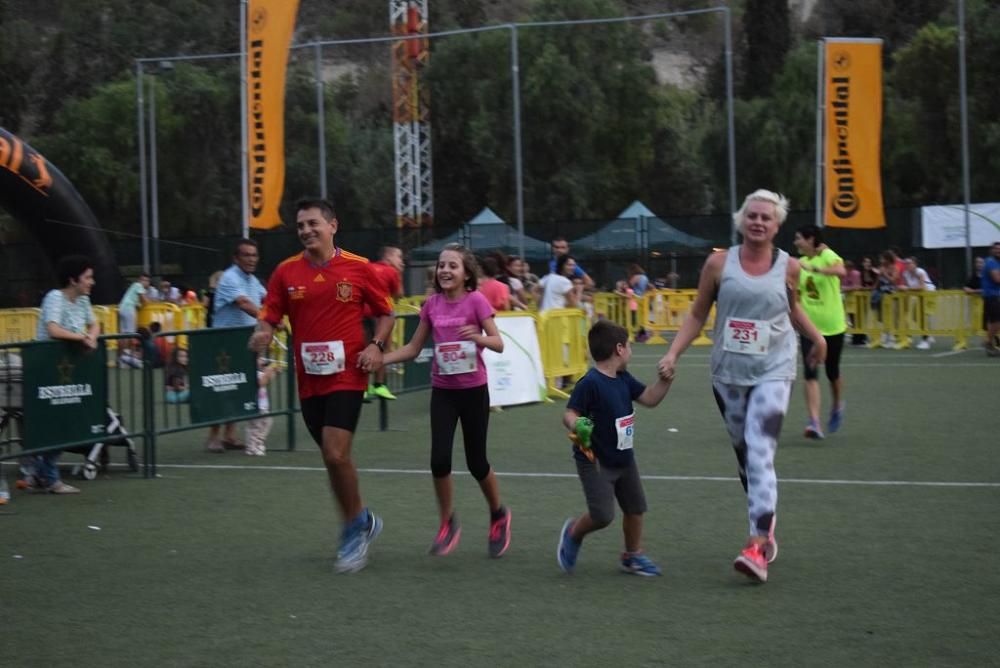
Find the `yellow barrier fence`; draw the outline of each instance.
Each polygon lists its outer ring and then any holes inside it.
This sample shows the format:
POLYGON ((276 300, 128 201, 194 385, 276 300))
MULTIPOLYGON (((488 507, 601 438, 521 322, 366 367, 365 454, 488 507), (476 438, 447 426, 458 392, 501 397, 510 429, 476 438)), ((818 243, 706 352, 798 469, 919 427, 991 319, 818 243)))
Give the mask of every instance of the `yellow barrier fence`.
POLYGON ((982 333, 982 298, 956 290, 912 292, 902 291, 884 295, 878 308, 871 305, 871 291, 851 291, 845 294, 845 310, 848 320, 848 334, 865 334, 869 338, 868 346, 872 348, 907 349, 916 344, 915 337, 950 337, 954 339, 953 350, 962 350, 968 348, 970 338, 982 333))
POLYGON ((629 308, 628 298, 617 293, 602 292, 593 294, 593 302, 595 317, 606 319, 623 327, 628 330, 630 339, 634 339, 635 329, 629 308))
POLYGON ((38 320, 41 314, 41 308, 17 308, 0 310, 0 343, 10 343, 35 340, 38 320))
MULTIPOLYGON (((640 320, 650 335, 645 343, 652 344, 666 344, 667 340, 662 335, 666 333, 677 333, 697 295, 697 290, 679 290, 663 289, 647 291, 640 300, 640 320)), ((693 341, 691 345, 711 345, 712 341, 706 334, 714 327, 714 307, 710 313, 700 336, 693 341)))
POLYGON ((563 380, 568 378, 571 384, 587 372, 588 365, 587 324, 585 312, 580 309, 552 309, 539 314, 539 339, 547 388, 550 397, 568 398, 563 380))

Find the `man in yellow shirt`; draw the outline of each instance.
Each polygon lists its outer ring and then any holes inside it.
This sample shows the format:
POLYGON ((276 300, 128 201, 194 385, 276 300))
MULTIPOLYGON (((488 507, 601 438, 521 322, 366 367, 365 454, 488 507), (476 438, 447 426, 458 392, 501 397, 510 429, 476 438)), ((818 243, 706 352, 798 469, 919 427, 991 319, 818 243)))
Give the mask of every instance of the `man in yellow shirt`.
MULTIPOLYGON (((794 243, 800 255, 800 265, 799 294, 802 307, 808 317, 827 342, 827 354, 825 364, 826 375, 830 383, 832 398, 831 412, 828 427, 830 433, 836 432, 841 426, 844 413, 843 386, 839 365, 846 329, 846 322, 840 282, 847 275, 843 259, 824 243, 821 228, 814 225, 805 225, 798 228, 795 235, 794 243)), ((818 369, 805 365, 805 395, 809 420, 804 432, 806 438, 817 439, 824 438, 819 419, 821 395, 818 379, 818 369)), ((801 344, 803 359, 807 359, 812 345, 809 339, 802 337, 801 344)))

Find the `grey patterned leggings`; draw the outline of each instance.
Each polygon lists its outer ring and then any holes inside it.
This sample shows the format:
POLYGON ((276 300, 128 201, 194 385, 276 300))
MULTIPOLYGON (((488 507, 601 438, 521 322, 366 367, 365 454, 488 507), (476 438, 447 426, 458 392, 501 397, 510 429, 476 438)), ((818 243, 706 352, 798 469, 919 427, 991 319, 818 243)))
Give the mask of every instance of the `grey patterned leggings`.
POLYGON ((777 505, 777 479, 774 467, 774 461, 778 439, 791 394, 792 381, 766 381, 754 386, 729 385, 713 380, 713 391, 737 457, 740 478, 747 495, 750 535, 767 536, 777 505))

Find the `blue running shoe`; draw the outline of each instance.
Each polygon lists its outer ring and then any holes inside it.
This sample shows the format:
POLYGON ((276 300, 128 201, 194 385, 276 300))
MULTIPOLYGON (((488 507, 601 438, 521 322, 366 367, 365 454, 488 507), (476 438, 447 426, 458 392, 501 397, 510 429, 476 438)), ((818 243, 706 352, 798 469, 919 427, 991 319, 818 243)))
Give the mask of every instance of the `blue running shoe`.
POLYGON ((335 564, 335 570, 339 573, 355 572, 361 570, 367 562, 367 542, 362 528, 353 524, 344 530, 340 546, 337 553, 337 560, 335 564))
POLYGON ((357 572, 364 568, 368 560, 368 547, 380 533, 382 528, 382 520, 366 508, 344 531, 340 548, 338 551, 335 569, 338 573, 357 572))
POLYGON ((642 552, 634 553, 626 553, 622 554, 621 563, 621 570, 626 573, 649 577, 662 575, 660 568, 642 552))
POLYGON ((371 511, 366 508, 362 511, 365 515, 365 527, 364 534, 366 542, 370 545, 380 534, 383 526, 383 520, 378 516, 374 515, 371 511))
POLYGON ((581 545, 572 538, 571 534, 571 530, 575 522, 574 518, 570 518, 565 521, 562 529, 557 551, 557 559, 560 569, 567 574, 571 574, 575 567, 581 545))
POLYGON ((832 409, 828 425, 828 430, 830 434, 837 432, 842 426, 846 404, 841 404, 840 407, 832 409))

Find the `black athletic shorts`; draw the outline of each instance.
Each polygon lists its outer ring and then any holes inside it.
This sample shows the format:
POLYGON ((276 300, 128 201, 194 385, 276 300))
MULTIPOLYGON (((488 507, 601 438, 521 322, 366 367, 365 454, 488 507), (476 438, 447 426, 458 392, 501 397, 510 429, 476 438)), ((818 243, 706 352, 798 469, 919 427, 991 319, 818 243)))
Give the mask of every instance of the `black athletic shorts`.
POLYGON ((363 401, 364 391, 344 390, 302 399, 300 402, 303 419, 310 433, 317 445, 322 445, 322 430, 324 426, 339 428, 354 433, 357 426, 363 401))
POLYGON ((984 319, 986 323, 993 323, 1000 322, 1000 297, 984 297, 984 319))

